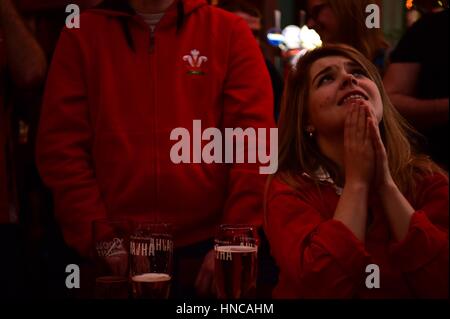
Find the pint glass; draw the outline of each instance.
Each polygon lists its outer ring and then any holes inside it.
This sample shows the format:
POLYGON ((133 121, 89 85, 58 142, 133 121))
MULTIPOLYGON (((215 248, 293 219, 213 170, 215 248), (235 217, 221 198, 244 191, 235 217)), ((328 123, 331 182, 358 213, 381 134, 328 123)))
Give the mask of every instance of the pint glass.
POLYGON ((94 261, 95 267, 95 297, 99 299, 125 299, 129 297, 129 283, 128 279, 129 269, 129 234, 131 230, 131 225, 129 221, 122 219, 100 219, 93 222, 93 236, 95 255, 94 261))
POLYGON ((130 273, 133 298, 138 299, 167 299, 170 292, 170 286, 172 274, 173 254, 173 241, 171 233, 171 224, 145 223, 138 223, 130 239, 130 273))
POLYGON ((248 225, 220 225, 215 241, 215 276, 217 295, 219 299, 229 299, 252 298, 256 297, 257 261, 258 240, 255 226, 248 225))

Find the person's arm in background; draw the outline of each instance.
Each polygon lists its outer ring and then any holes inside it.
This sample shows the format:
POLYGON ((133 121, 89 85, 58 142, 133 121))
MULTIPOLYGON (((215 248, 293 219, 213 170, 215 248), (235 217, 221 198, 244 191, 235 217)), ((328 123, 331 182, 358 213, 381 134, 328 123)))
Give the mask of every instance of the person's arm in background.
POLYGON ((3 30, 7 62, 13 81, 19 87, 31 87, 43 83, 47 70, 47 61, 43 50, 24 22, 11 0, 0 0, 0 25, 3 30))
POLYGON ((85 257, 89 256, 92 238, 92 220, 106 217, 106 211, 95 176, 92 156, 93 130, 89 114, 86 81, 86 73, 89 68, 87 58, 83 46, 83 35, 84 29, 64 29, 62 33, 52 60, 47 83, 38 133, 36 151, 37 165, 42 178, 53 192, 55 205, 55 213, 62 230, 66 243, 77 250, 80 255, 85 257))
POLYGON ((421 65, 418 63, 393 63, 387 68, 384 78, 384 84, 388 94, 392 102, 400 113, 407 119, 419 127, 426 128, 447 123, 449 114, 449 99, 447 98, 424 100, 426 99, 419 99, 414 96, 420 72, 421 65))
MULTIPOLYGON (((430 33, 443 32, 438 30, 443 22, 444 16, 433 14, 422 18, 409 28, 402 37, 390 56, 391 63, 386 70, 383 81, 387 92, 392 102, 399 112, 414 126, 420 129, 427 129, 434 126, 448 123, 448 113, 449 103, 448 96, 441 95, 439 99, 428 99, 419 97, 419 81, 423 71, 424 63, 431 64, 434 55, 429 53, 430 47, 423 44, 428 41, 430 33)), ((434 80, 439 82, 439 77, 434 80)))
MULTIPOLYGON (((266 128, 266 143, 269 144, 269 129, 275 127, 273 115, 273 100, 271 82, 262 54, 246 22, 239 18, 233 30, 229 55, 228 72, 224 83, 223 106, 224 111, 223 128, 256 128, 266 128)), ((230 165, 227 191, 228 197, 224 207, 224 211, 221 223, 251 224, 262 227, 263 215, 263 194, 266 180, 268 175, 259 174, 259 164, 234 164, 230 165)), ((214 256, 213 251, 207 255, 197 278, 196 286, 199 294, 206 294, 213 289, 212 279, 214 262, 214 256)), ((250 150, 246 146, 237 152, 258 152, 257 148, 250 150)), ((250 140, 249 143, 258 142, 250 140)), ((266 166, 270 164, 262 164, 266 166)))

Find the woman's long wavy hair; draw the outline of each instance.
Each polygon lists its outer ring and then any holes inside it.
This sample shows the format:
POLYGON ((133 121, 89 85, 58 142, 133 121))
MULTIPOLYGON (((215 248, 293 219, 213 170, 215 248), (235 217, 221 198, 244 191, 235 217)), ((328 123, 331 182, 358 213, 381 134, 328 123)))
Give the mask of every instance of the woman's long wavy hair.
POLYGON ((441 169, 426 156, 418 154, 413 146, 418 134, 395 109, 389 99, 383 85, 382 80, 375 66, 359 52, 350 46, 342 45, 328 45, 310 52, 303 56, 289 75, 284 93, 279 123, 279 141, 278 176, 286 183, 294 188, 299 187, 299 174, 305 173, 312 177, 319 168, 324 168, 337 184, 344 184, 344 177, 336 164, 321 153, 315 139, 307 136, 306 129, 309 109, 308 104, 310 85, 310 70, 313 63, 322 58, 333 56, 339 56, 347 58, 355 62, 365 70, 369 77, 377 86, 381 96, 383 105, 383 118, 379 125, 382 139, 386 149, 390 171, 395 182, 402 192, 414 195, 416 177, 429 173, 437 172, 444 173, 441 169))

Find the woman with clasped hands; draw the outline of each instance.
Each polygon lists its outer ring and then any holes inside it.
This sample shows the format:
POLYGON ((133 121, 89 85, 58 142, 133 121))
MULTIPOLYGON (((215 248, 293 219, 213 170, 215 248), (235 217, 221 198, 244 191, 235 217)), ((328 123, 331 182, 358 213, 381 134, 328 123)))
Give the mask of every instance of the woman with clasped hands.
POLYGON ((386 94, 376 68, 355 49, 342 45, 329 45, 311 52, 304 56, 290 75, 284 98, 280 121, 279 170, 270 180, 266 197, 266 216, 265 227, 274 257, 280 269, 279 281, 272 295, 276 298, 445 298, 448 294, 448 177, 427 157, 416 152, 410 142, 414 132, 393 108, 386 94))

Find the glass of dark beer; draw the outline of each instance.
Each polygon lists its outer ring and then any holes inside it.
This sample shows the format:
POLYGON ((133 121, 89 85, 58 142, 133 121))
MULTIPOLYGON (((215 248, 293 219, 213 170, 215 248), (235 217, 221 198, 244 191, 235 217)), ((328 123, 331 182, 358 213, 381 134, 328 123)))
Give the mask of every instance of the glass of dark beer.
POLYGON ((129 282, 128 278, 129 270, 129 236, 131 229, 131 223, 124 219, 105 219, 94 220, 93 224, 93 236, 95 255, 94 253, 95 277, 95 297, 99 299, 127 299, 129 296, 129 282))
POLYGON ((215 241, 215 280, 218 299, 244 299, 255 298, 256 294, 257 264, 258 239, 257 234, 256 227, 249 225, 235 225, 225 224, 220 226, 215 241))
POLYGON ((137 223, 134 231, 130 239, 130 275, 132 286, 132 294, 134 299, 166 299, 169 297, 173 263, 173 247, 172 228, 170 224, 160 223, 137 223))

